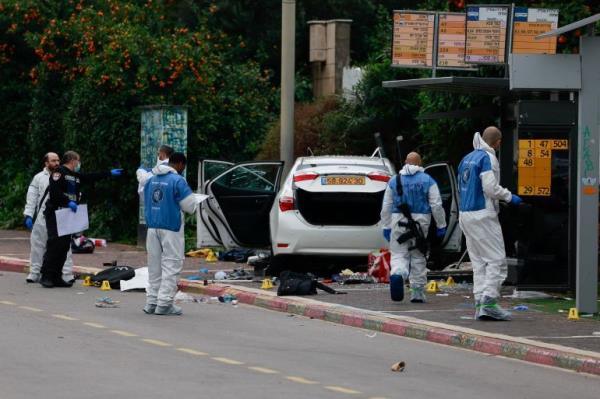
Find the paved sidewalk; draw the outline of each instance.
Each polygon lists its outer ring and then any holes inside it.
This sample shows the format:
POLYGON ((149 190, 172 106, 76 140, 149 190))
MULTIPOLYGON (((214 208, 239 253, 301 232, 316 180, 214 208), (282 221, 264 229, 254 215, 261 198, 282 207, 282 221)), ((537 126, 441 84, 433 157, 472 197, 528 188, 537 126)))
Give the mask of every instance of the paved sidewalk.
MULTIPOLYGON (((334 286, 348 294, 344 295, 332 295, 321 292, 316 296, 308 298, 291 297, 283 298, 277 297, 274 291, 260 290, 257 282, 217 284, 203 285, 199 283, 183 280, 182 289, 204 295, 216 295, 228 292, 236 294, 241 302, 276 310, 323 319, 349 325, 402 335, 494 354, 506 356, 600 375, 600 336, 593 333, 600 333, 600 322, 590 320, 568 321, 564 313, 550 314, 539 311, 531 304, 526 312, 513 312, 514 320, 510 322, 481 322, 472 320, 473 310, 469 291, 463 290, 448 291, 448 296, 429 295, 427 304, 393 303, 390 299, 387 285, 375 285, 334 286)), ((0 271, 22 271, 27 263, 29 241, 27 232, 11 231, 0 231, 0 271), (10 260, 5 257, 19 258, 22 260, 10 260)), ((145 266, 145 252, 132 246, 109 244, 107 248, 102 248, 92 255, 74 255, 75 264, 98 268, 105 262, 115 259, 135 267, 145 266)), ((211 271, 233 269, 241 264, 222 262, 206 264, 204 259, 186 259, 185 269, 193 275, 199 267, 208 267, 211 271)), ((510 308, 523 301, 504 298, 502 304, 510 308)), ((507 286, 506 293, 512 293, 511 288, 507 286)))

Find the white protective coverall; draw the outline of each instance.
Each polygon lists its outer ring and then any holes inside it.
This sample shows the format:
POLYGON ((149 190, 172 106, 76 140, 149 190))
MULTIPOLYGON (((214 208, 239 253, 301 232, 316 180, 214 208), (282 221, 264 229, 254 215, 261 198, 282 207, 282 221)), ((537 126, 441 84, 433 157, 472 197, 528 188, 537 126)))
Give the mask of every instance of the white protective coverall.
MULTIPOLYGON (((36 282, 40 279, 40 272, 46 248, 48 236, 44 212, 46 203, 49 197, 49 193, 43 198, 49 184, 50 173, 46 167, 41 172, 37 173, 32 180, 28 188, 26 199, 26 206, 23 215, 33 218, 37 211, 37 216, 31 232, 30 241, 30 272, 26 279, 36 282)), ((74 279, 73 272, 73 263, 71 250, 69 249, 62 271, 62 277, 64 281, 68 282, 74 279)))
MULTIPOLYGON (((149 286, 147 290, 147 297, 146 301, 147 305, 169 306, 173 304, 173 299, 177 291, 177 282, 183 266, 185 246, 184 233, 184 220, 182 211, 190 214, 195 213, 197 204, 196 200, 193 194, 185 197, 178 202, 181 224, 178 232, 162 228, 148 228, 146 242, 148 257, 149 286)), ((149 184, 152 177, 173 173, 177 175, 177 171, 168 165, 160 164, 153 168, 151 175, 146 175, 145 184, 149 184)))
MULTIPOLYGON (((427 281, 426 273, 426 256, 417 249, 409 250, 409 247, 415 246, 415 239, 411 239, 401 244, 397 242, 399 236, 407 232, 407 228, 398 225, 399 221, 403 222, 407 221, 397 208, 399 200, 394 181, 394 176, 385 191, 381 214, 381 220, 384 229, 391 228, 391 237, 389 246, 391 254, 391 275, 402 275, 405 282, 409 275, 411 288, 423 288, 427 281)), ((420 166, 405 164, 401 171, 403 189, 405 202, 409 205, 413 219, 419 223, 425 236, 428 232, 432 213, 438 229, 446 227, 445 212, 443 208, 439 189, 436 183, 420 166)))
POLYGON ((495 299, 499 298, 501 286, 507 276, 507 266, 505 249, 501 227, 498 218, 499 200, 510 201, 512 197, 511 192, 499 185, 499 163, 495 155, 495 151, 484 141, 479 133, 474 133, 473 146, 475 150, 463 158, 458 173, 460 200, 460 207, 459 218, 460 226, 465 235, 467 248, 473 269, 474 286, 473 291, 476 302, 482 300, 484 296, 495 299))

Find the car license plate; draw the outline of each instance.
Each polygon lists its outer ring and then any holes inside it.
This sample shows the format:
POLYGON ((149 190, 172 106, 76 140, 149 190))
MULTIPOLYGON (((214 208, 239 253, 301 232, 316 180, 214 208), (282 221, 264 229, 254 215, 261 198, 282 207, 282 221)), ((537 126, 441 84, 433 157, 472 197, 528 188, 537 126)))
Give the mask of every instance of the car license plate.
POLYGON ((324 185, 365 185, 365 176, 327 176, 325 177, 321 177, 321 184, 324 185))

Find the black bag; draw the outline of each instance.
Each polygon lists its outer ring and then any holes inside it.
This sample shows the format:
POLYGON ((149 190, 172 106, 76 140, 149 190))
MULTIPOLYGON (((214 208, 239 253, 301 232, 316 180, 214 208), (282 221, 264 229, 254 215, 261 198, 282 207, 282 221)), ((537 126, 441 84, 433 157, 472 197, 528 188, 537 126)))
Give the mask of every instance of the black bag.
POLYGON ((72 253, 79 254, 89 253, 93 253, 95 249, 95 245, 93 241, 80 234, 75 234, 77 235, 72 235, 71 240, 71 247, 72 253))
POLYGON ((298 295, 296 296, 309 295, 317 295, 317 281, 312 275, 292 272, 290 271, 284 271, 279 275, 280 283, 278 287, 277 294, 279 296, 298 295))
POLYGON ((292 295, 296 296, 313 295, 317 295, 317 288, 325 291, 331 294, 341 294, 332 288, 318 282, 315 276, 309 273, 306 274, 289 271, 282 271, 279 277, 280 281, 277 292, 277 296, 287 296, 292 295))
POLYGON ((92 282, 99 286, 103 281, 108 280, 111 288, 120 288, 120 280, 129 280, 135 276, 135 269, 129 266, 113 266, 102 271, 91 277, 92 282))

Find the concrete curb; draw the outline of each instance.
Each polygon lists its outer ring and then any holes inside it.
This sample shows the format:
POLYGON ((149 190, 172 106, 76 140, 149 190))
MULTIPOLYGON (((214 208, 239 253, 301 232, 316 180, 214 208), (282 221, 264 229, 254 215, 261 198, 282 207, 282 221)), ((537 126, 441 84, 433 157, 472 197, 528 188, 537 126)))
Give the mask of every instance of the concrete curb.
POLYGON ((600 376, 600 354, 557 345, 547 344, 541 342, 495 334, 438 323, 427 322, 409 317, 389 315, 342 305, 325 303, 301 297, 277 297, 275 293, 244 287, 235 287, 216 284, 204 285, 195 281, 181 280, 179 286, 184 291, 211 296, 218 296, 226 294, 234 294, 239 302, 276 311, 284 312, 370 330, 387 333, 499 356, 596 375, 600 376))
MULTIPOLYGON (((187 292, 210 296, 218 296, 226 294, 234 294, 239 302, 268 309, 370 330, 387 333, 509 358, 600 376, 600 354, 511 336, 483 332, 440 323, 430 322, 404 316, 389 315, 348 306, 326 303, 304 297, 279 297, 272 291, 266 291, 246 287, 212 284, 204 286, 201 282, 180 279, 179 288, 187 292)), ((28 273, 28 262, 21 259, 0 256, 0 270, 13 272, 28 273)), ((102 269, 97 268, 74 266, 74 272, 78 274, 94 274, 102 269)))

